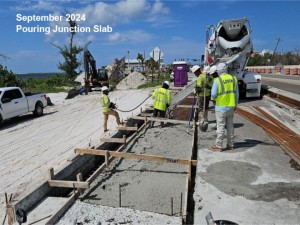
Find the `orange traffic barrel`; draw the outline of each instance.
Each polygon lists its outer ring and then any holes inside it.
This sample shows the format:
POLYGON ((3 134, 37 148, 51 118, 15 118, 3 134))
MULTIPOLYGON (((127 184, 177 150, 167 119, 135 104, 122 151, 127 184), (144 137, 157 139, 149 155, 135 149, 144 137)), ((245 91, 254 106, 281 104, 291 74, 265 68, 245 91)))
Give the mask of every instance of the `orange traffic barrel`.
POLYGON ((285 74, 288 75, 290 75, 290 68, 286 68, 285 70, 285 74))
POLYGON ((293 75, 298 75, 298 68, 293 68, 293 75))
POLYGON ((264 68, 262 68, 262 73, 266 73, 266 69, 264 68))
POLYGON ((272 69, 270 68, 268 68, 268 73, 271 74, 272 73, 272 69))

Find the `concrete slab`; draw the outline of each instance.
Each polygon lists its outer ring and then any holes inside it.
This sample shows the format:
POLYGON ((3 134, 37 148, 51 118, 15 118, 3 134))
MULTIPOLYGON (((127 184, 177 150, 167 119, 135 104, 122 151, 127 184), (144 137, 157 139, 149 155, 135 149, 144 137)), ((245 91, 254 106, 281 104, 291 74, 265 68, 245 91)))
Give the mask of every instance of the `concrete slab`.
MULTIPOLYGON (((174 215, 180 215, 180 196, 186 192, 185 187, 187 176, 187 166, 167 163, 160 163, 142 160, 128 159, 115 159, 113 163, 109 166, 105 173, 101 173, 95 181, 91 184, 91 188, 83 195, 82 200, 88 203, 115 207, 119 207, 119 186, 121 189, 121 206, 133 209, 167 214, 171 214, 171 197, 174 201, 174 215)), ((160 127, 159 121, 154 127, 147 129, 145 133, 140 134, 137 140, 127 147, 124 152, 139 154, 157 155, 172 158, 191 159, 192 144, 191 135, 185 132, 185 126, 181 125, 167 125, 163 128, 160 127), (182 134, 175 137, 173 133, 182 134)))
MULTIPOLYGON (((159 163, 150 161, 131 159, 114 159, 107 169, 96 178, 91 184, 91 188, 84 193, 80 198, 81 202, 76 202, 66 214, 57 224, 62 224, 66 221, 71 221, 75 215, 82 220, 85 218, 90 218, 89 214, 77 213, 88 208, 98 208, 93 215, 93 224, 97 224, 96 218, 103 213, 100 208, 106 209, 106 214, 109 209, 102 206, 115 207, 114 216, 115 220, 130 218, 126 213, 124 215, 124 208, 133 212, 145 211, 155 213, 151 215, 152 221, 139 224, 182 224, 181 217, 182 212, 185 207, 187 192, 186 187, 188 175, 188 166, 174 163, 159 163), (175 218, 167 217, 167 220, 160 214, 171 215, 175 218), (155 215, 159 215, 158 219, 155 215)), ((139 134, 137 140, 129 144, 123 152, 162 156, 174 159, 191 159, 193 139, 192 133, 186 133, 186 125, 174 124, 170 124, 166 123, 162 129, 160 122, 156 122, 153 128, 148 128, 139 134)), ((105 219, 99 222, 107 222, 105 219)), ((104 216, 105 218, 111 214, 104 216)))
MULTIPOLYGON (((300 169, 288 155, 261 129, 238 115, 235 115, 235 149, 222 152, 212 152, 208 147, 214 143, 216 136, 216 132, 212 128, 215 124, 210 122, 208 132, 199 134, 198 161, 195 191, 194 195, 195 205, 194 224, 207 224, 205 218, 206 214, 211 212, 215 220, 228 220, 240 224, 299 224, 300 218, 300 169)), ((210 120, 214 121, 214 114, 209 114, 210 120)), ((224 144, 226 147, 226 138, 224 144)))

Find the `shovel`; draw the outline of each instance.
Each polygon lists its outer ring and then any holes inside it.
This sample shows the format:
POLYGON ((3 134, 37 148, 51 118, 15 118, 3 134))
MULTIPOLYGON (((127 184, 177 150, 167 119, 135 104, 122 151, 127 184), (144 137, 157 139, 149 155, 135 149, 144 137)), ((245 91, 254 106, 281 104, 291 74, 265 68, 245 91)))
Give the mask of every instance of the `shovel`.
POLYGON ((208 128, 208 122, 205 121, 204 116, 206 112, 206 106, 205 108, 206 104, 206 87, 207 77, 205 77, 204 86, 204 94, 203 109, 203 117, 199 124, 199 127, 202 132, 206 132, 208 128))
POLYGON ((193 118, 194 112, 195 99, 196 93, 193 97, 192 107, 190 113, 189 122, 188 123, 188 127, 186 132, 189 133, 190 123, 191 122, 193 118))

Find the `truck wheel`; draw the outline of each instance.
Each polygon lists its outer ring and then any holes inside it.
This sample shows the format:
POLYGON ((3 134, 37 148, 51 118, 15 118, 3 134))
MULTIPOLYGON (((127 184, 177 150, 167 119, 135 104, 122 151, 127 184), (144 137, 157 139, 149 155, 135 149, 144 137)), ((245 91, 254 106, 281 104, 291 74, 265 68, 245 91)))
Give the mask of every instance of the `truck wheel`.
POLYGON ((37 103, 35 106, 35 110, 33 112, 34 116, 38 117, 43 115, 43 107, 41 103, 37 103))

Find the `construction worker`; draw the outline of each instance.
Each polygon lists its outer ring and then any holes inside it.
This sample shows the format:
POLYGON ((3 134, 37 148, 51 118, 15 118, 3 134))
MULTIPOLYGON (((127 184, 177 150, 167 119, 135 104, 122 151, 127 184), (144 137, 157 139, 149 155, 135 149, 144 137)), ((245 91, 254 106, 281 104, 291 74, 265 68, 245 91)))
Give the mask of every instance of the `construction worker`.
MULTIPOLYGON (((168 90, 170 85, 169 81, 165 81, 162 83, 162 87, 155 89, 153 93, 152 94, 153 103, 154 107, 153 117, 157 117, 159 112, 159 114, 160 118, 164 118, 166 113, 167 108, 171 105, 171 98, 170 91, 168 90)), ((151 122, 151 127, 155 126, 154 125, 154 121, 151 122)), ((161 124, 162 128, 164 125, 164 124, 162 121, 161 124)))
POLYGON ((215 145, 209 147, 213 151, 222 151, 222 144, 225 132, 225 125, 227 130, 227 145, 226 149, 234 149, 234 129, 233 122, 234 112, 237 105, 239 96, 238 83, 236 77, 231 75, 227 73, 227 65, 224 63, 219 63, 216 68, 219 75, 219 77, 215 78, 214 81, 211 92, 211 99, 216 101, 215 112, 216 112, 217 128, 217 136, 216 140, 215 145))
POLYGON ((205 65, 203 73, 201 70, 200 66, 196 65, 194 65, 191 69, 191 70, 197 78, 195 91, 198 96, 198 103, 199 111, 198 120, 201 121, 208 121, 208 115, 207 111, 209 106, 210 97, 212 84, 213 84, 213 80, 211 76, 208 75, 210 67, 205 65), (205 111, 204 108, 204 97, 205 99, 205 111))
POLYGON ((102 109, 104 117, 104 122, 103 124, 104 128, 104 132, 108 131, 107 124, 108 119, 109 115, 111 115, 115 116, 116 120, 116 121, 119 127, 120 126, 124 124, 120 122, 119 114, 118 113, 115 109, 116 108, 114 103, 110 102, 110 100, 108 96, 109 92, 109 91, 108 87, 104 86, 101 89, 103 94, 100 99, 100 102, 102 109))

